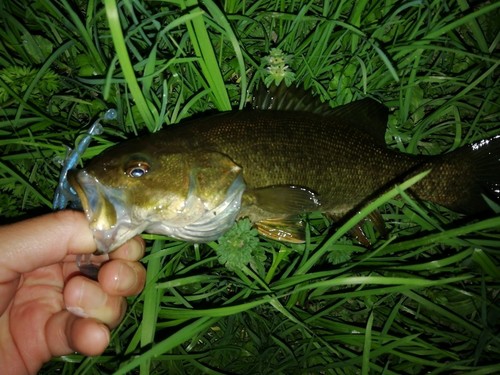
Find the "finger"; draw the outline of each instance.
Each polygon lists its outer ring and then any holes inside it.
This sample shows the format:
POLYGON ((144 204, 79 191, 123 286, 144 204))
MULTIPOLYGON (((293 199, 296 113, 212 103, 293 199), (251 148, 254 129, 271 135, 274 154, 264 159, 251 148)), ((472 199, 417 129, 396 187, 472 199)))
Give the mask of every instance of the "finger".
POLYGON ((109 254, 110 259, 120 259, 132 261, 136 261, 140 259, 144 256, 145 248, 145 242, 140 236, 136 236, 109 254))
POLYGON ((86 318, 94 318, 112 328, 116 327, 122 319, 125 313, 127 305, 124 297, 110 295, 104 292, 99 283, 83 276, 76 276, 69 280, 64 290, 64 300, 67 310, 78 316, 86 318))
MULTIPOLYGON (((145 242, 140 236, 136 236, 121 246, 111 253, 98 256, 92 254, 91 259, 92 263, 101 265, 99 266, 101 269, 108 259, 116 259, 132 261, 136 261, 140 259, 144 256, 145 248, 145 242), (102 258, 102 261, 99 259, 102 258)), ((76 258, 72 259, 67 257, 63 266, 64 278, 66 280, 76 275, 82 273, 76 263, 76 258)), ((132 294, 117 292, 121 295, 130 295, 132 294)), ((133 295, 139 292, 131 292, 133 295)), ((118 294, 115 291, 114 294, 118 294)))
POLYGON ((109 344, 110 334, 109 330, 104 324, 92 319, 81 318, 67 311, 62 311, 57 314, 53 315, 51 319, 47 322, 46 329, 47 344, 50 357, 66 355, 76 351, 84 355, 93 356, 101 354, 109 344))
POLYGON ((144 287, 146 276, 146 270, 139 262, 135 262, 116 259, 117 260, 110 261, 104 264, 99 271, 98 278, 100 284, 105 292, 111 295, 126 296, 138 295, 144 287))
POLYGON ((84 319, 80 318, 75 320, 73 324, 72 324, 68 333, 70 344, 73 350, 88 356, 94 356, 102 354, 109 344, 110 338, 110 332, 108 327, 104 324, 93 319, 84 319))
POLYGON ((60 211, 9 225, 0 227, 0 282, 11 280, 20 273, 29 272, 37 268, 62 261, 67 254, 88 253, 95 251, 95 243, 88 222, 82 213, 73 211, 60 211))

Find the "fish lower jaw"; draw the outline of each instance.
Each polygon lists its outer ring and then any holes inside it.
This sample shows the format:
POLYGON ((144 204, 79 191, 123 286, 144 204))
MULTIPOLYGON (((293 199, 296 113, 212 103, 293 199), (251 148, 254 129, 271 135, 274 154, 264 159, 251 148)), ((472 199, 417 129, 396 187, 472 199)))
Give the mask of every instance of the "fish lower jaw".
POLYGON ((122 223, 108 229, 98 229, 96 228, 92 229, 97 248, 97 252, 103 254, 111 252, 136 235, 142 233, 147 225, 147 223, 142 223, 141 225, 125 224, 122 223))

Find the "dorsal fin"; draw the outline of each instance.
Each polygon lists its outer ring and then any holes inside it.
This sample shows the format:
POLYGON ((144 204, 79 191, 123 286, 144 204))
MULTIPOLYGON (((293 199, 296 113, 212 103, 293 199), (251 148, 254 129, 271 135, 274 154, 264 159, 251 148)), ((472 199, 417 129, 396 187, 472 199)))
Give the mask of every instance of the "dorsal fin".
POLYGON ((288 87, 283 83, 278 86, 272 85, 268 88, 263 84, 257 89, 255 94, 253 95, 251 104, 253 109, 264 110, 298 111, 309 112, 324 115, 333 109, 326 103, 322 103, 319 97, 314 96, 303 88, 294 86, 288 87))
POLYGON ((373 99, 369 98, 365 98, 334 108, 329 112, 328 116, 347 125, 355 128, 363 133, 368 135, 374 142, 380 145, 386 145, 385 138, 385 133, 387 128, 387 124, 389 111, 387 107, 373 99))
POLYGON ((252 98, 252 109, 264 110, 299 111, 312 113, 326 117, 332 118, 332 124, 341 124, 352 127, 367 135, 376 143, 380 145, 386 145, 385 138, 388 116, 388 108, 375 100, 370 98, 366 98, 333 108, 326 103, 322 103, 319 97, 315 97, 308 91, 300 87, 288 87, 283 83, 278 86, 272 85, 268 88, 262 85, 257 89, 256 93, 252 98))

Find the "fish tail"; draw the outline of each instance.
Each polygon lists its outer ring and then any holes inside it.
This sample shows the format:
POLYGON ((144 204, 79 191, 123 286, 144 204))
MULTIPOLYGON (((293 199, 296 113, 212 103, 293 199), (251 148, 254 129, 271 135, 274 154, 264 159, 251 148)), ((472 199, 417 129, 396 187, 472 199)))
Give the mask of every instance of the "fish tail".
MULTIPOLYGON (((496 202, 500 202, 500 135, 477 142, 467 146, 466 149, 472 160, 474 171, 475 182, 478 186, 478 190, 486 196, 496 202)), ((487 208, 486 202, 481 195, 480 204, 480 210, 483 210, 487 208)))
POLYGON ((469 214, 477 214, 488 210, 489 206, 484 197, 484 195, 495 202, 500 202, 500 135, 471 144, 436 159, 426 165, 431 168, 431 174, 415 186, 415 195, 420 198, 434 202, 458 212, 469 214))

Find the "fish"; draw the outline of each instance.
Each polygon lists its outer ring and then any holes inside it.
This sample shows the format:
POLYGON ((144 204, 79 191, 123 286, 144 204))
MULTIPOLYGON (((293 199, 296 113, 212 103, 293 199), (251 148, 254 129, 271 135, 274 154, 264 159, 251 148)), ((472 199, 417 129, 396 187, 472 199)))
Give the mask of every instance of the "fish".
POLYGON ((366 98, 333 108, 301 87, 289 88, 283 85, 256 90, 251 108, 218 113, 167 126, 158 132, 127 140, 111 147, 89 161, 83 169, 69 171, 68 180, 80 198, 100 253, 108 253, 141 232, 166 235, 172 238, 197 243, 203 243, 218 239, 240 218, 249 218, 261 235, 278 241, 300 243, 304 241, 303 225, 298 218, 305 213, 318 211, 338 219, 354 213, 366 204, 397 184, 424 171, 431 171, 407 191, 416 199, 432 202, 458 212, 473 215, 490 209, 483 196, 500 201, 500 135, 479 141, 442 155, 431 156, 406 154, 386 147, 385 136, 389 109, 373 98, 366 98))

